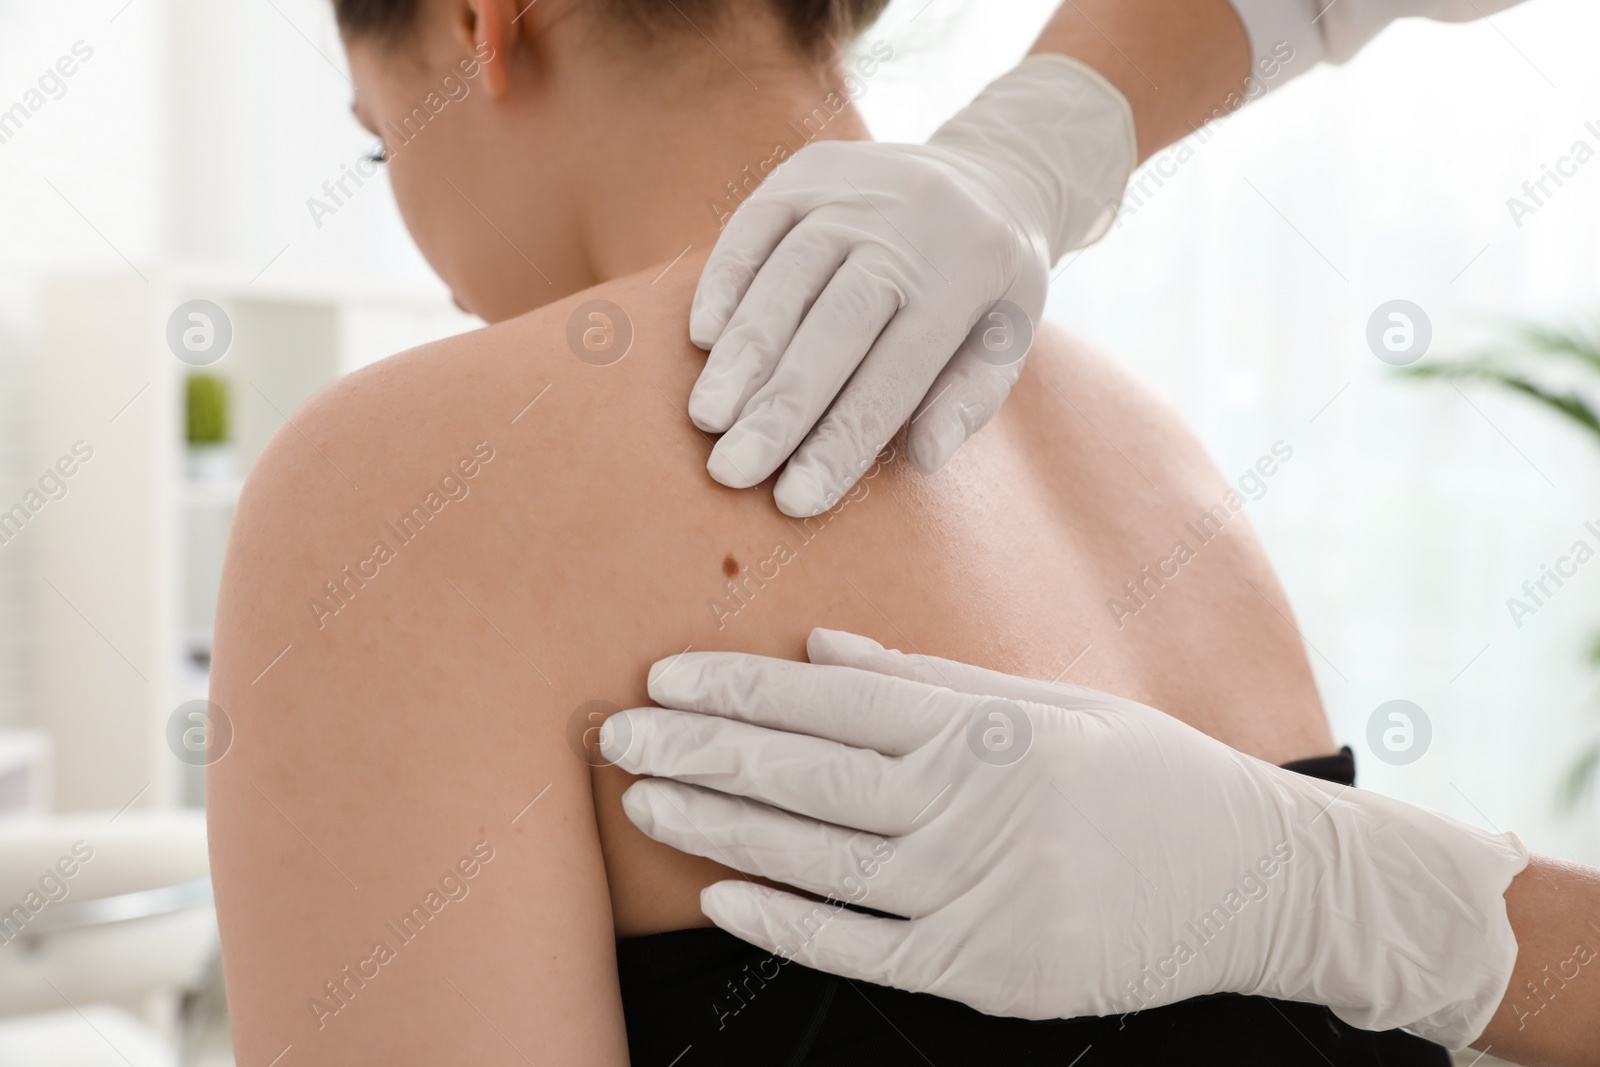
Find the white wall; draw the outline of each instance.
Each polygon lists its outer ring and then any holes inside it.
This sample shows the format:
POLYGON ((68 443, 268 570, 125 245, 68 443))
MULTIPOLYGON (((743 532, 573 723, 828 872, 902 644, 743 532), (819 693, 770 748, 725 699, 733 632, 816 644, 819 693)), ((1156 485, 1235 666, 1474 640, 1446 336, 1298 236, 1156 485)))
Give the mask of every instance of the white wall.
MULTIPOLYGON (((52 271, 102 265, 129 271, 111 245, 138 261, 148 261, 159 239, 160 214, 149 210, 158 156, 148 144, 156 108, 149 74, 154 28, 125 14, 113 23, 110 4, 8 5, 0 15, 0 112, 29 101, 29 94, 78 41, 93 54, 72 75, 31 100, 43 103, 16 128, 7 125, 0 149, 0 201, 7 205, 0 219, 0 377, 0 500, 8 508, 41 473, 33 468, 32 353, 37 331, 41 279, 52 271)), ((29 636, 32 605, 22 578, 31 569, 36 539, 25 534, 0 547, 0 725, 24 725, 34 721, 28 706, 29 636)), ((62 452, 84 428, 60 427, 62 452)))
MULTIPOLYGON (((57 275, 102 276, 154 292, 168 268, 316 287, 319 280, 369 282, 373 288, 444 293, 410 244, 381 174, 351 203, 317 228, 304 201, 372 144, 349 115, 350 88, 340 69, 343 59, 326 0, 83 0, 65 3, 0 6, 0 116, 21 102, 25 117, 0 129, 0 379, 0 506, 10 506, 75 439, 89 439, 100 452, 95 470, 146 461, 131 442, 156 389, 111 427, 109 417, 138 390, 145 368, 124 365, 75 386, 52 373, 58 395, 48 403, 42 389, 45 280, 57 275), (89 415, 87 400, 114 378, 117 401, 89 415), (55 81, 63 56, 74 73, 55 81), (83 418, 62 420, 60 411, 81 409, 83 418)), ((132 697, 112 698, 120 678, 142 693, 173 668, 126 611, 129 584, 94 580, 95 537, 112 538, 135 484, 121 477, 96 486, 96 478, 76 479, 67 495, 0 551, 0 726, 46 726, 73 755, 59 758, 58 801, 71 807, 122 803, 137 790, 100 766, 129 751, 126 771, 143 781, 147 728, 132 697), (51 536, 51 525, 64 522, 90 541, 51 536), (73 632, 82 630, 82 647, 38 636, 73 632), (91 715, 79 690, 85 686, 101 696, 91 715)), ((90 299, 75 314, 89 332, 114 309, 90 299)), ((412 323, 391 339, 396 348, 418 343, 439 326, 412 323)), ((139 354, 156 344, 142 335, 124 349, 139 354)), ((165 791, 153 787, 140 802, 161 801, 165 791)), ((152 309, 151 322, 164 322, 166 309, 152 309)))
MULTIPOLYGON (((25 597, 28 558, 26 544, 0 545, 0 729, 21 727, 27 714, 26 701, 27 679, 25 671, 27 615, 25 597)), ((7 384, 0 391, 0 486, 8 490, 15 485, 15 473, 25 469, 24 454, 27 437, 23 419, 24 391, 16 386, 25 369, 18 346, 8 335, 0 331, 0 380, 7 384)), ((14 499, 7 494, 0 499, 14 499)))
POLYGON ((350 91, 329 4, 322 0, 254 0, 222 4, 203 0, 82 0, 64 4, 9 4, 0 10, 0 110, 16 102, 78 40, 94 50, 59 98, 50 100, 0 147, 0 193, 7 203, 0 253, 0 322, 13 328, 25 350, 37 329, 37 284, 50 272, 97 270, 151 273, 149 267, 177 260, 279 278, 362 276, 406 286, 439 288, 403 230, 381 174, 356 200, 317 228, 304 203, 325 181, 372 146, 349 113, 350 91))

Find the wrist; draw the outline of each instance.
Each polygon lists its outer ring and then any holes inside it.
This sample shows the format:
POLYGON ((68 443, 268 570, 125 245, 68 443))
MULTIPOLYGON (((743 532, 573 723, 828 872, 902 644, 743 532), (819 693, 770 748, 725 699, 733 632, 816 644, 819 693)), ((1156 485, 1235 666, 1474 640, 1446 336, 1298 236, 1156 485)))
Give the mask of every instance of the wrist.
POLYGON ((1289 918, 1299 926, 1288 938, 1294 959, 1282 961, 1283 988, 1274 995, 1326 1004, 1345 1022, 1370 1031, 1400 1028, 1451 1048, 1462 1048, 1486 1028, 1509 983, 1518 950, 1503 897, 1513 878, 1528 864, 1528 851, 1514 835, 1493 833, 1362 789, 1326 789, 1327 803, 1296 837, 1297 848, 1307 853, 1297 917, 1289 918))
POLYGON ((1126 184, 1138 160, 1132 108, 1122 94, 1096 71, 1080 61, 1057 53, 1037 53, 990 85, 930 138, 929 146, 940 150, 965 176, 983 185, 1010 221, 1041 240, 1051 265, 1068 251, 1096 242, 1108 231, 1118 211, 1126 184))

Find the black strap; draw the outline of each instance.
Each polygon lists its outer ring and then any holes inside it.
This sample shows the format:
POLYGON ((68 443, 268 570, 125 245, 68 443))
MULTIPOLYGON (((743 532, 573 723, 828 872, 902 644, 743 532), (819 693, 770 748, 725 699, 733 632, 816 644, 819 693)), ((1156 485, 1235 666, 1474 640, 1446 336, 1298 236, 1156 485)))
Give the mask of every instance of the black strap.
POLYGON ((1343 746, 1338 754, 1321 756, 1289 762, 1282 764, 1283 769, 1343 785, 1354 786, 1356 778, 1356 769, 1352 749, 1348 746, 1343 746))

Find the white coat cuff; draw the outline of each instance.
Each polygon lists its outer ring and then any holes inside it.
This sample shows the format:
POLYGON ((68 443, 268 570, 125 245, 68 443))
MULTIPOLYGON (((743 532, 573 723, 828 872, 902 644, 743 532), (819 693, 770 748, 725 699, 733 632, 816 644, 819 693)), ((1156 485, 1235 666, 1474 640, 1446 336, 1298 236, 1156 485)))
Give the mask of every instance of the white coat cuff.
POLYGON ((1252 59, 1248 96, 1254 97, 1308 71, 1327 57, 1326 45, 1316 19, 1320 9, 1319 0, 1230 0, 1248 35, 1252 59))

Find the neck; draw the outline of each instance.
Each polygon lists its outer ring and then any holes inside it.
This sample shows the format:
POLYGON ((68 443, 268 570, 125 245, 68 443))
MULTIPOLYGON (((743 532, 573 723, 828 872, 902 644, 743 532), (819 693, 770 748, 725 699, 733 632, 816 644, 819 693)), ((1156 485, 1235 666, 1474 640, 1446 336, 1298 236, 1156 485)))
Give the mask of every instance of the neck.
POLYGON ((597 101, 590 106, 607 116, 605 137, 586 158, 579 195, 580 239, 594 284, 672 260, 690 247, 708 251, 732 213, 778 165, 811 142, 834 139, 866 139, 870 136, 844 85, 860 86, 856 79, 847 80, 840 63, 807 63, 796 60, 739 70, 719 59, 720 68, 689 88, 657 91, 610 80, 614 92, 631 94, 625 107, 597 101))

